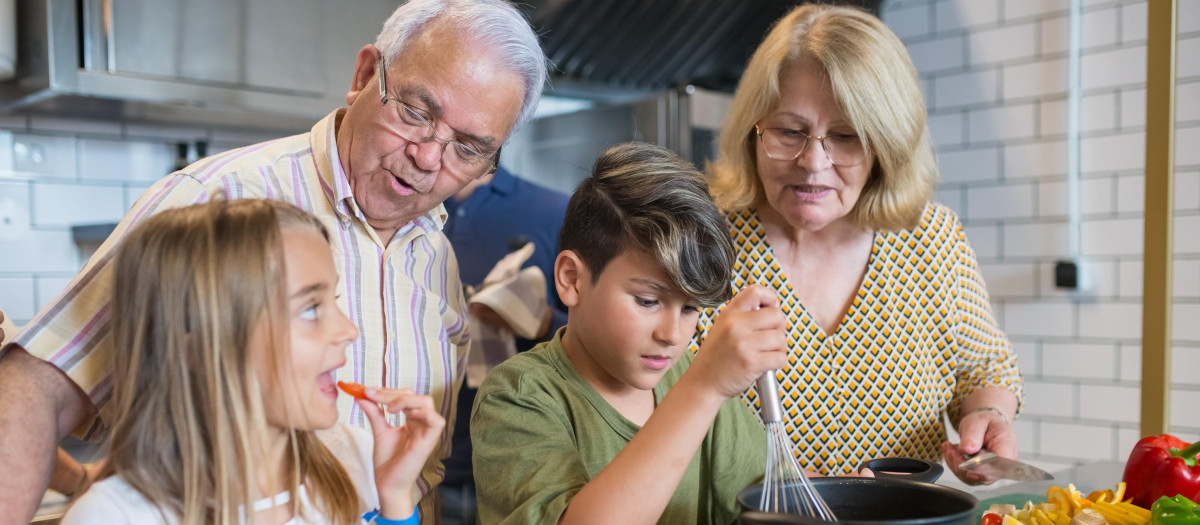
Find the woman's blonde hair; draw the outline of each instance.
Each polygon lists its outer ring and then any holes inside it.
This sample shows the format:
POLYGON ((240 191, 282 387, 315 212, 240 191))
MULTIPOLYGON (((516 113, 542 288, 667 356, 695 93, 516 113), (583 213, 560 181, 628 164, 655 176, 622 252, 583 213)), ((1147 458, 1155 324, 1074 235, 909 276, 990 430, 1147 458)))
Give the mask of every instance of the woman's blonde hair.
POLYGON ((916 227, 939 178, 926 127, 926 110, 914 67, 901 41, 877 18, 856 8, 807 4, 793 10, 774 25, 749 62, 736 91, 730 112, 719 137, 719 159, 708 167, 712 188, 718 204, 727 211, 739 211, 765 203, 765 195, 756 167, 756 136, 754 126, 776 106, 780 98, 780 77, 789 67, 819 67, 829 80, 839 109, 876 159, 867 182, 850 215, 857 224, 868 229, 893 230, 916 227))
MULTIPOLYGON (((147 219, 123 240, 116 257, 112 320, 115 377, 113 426, 103 476, 118 475, 165 513, 177 515, 180 524, 235 524, 253 520, 252 504, 260 473, 272 473, 276 467, 261 460, 266 424, 260 384, 249 343, 264 322, 271 363, 289 366, 286 273, 282 240, 283 230, 311 231, 329 237, 317 218, 287 203, 261 200, 215 201, 166 211, 147 219)), ((291 490, 293 512, 299 512, 297 488, 302 482, 319 510, 336 524, 357 522, 359 499, 350 478, 333 455, 310 431, 291 431, 289 438, 288 479, 280 481, 291 490)))

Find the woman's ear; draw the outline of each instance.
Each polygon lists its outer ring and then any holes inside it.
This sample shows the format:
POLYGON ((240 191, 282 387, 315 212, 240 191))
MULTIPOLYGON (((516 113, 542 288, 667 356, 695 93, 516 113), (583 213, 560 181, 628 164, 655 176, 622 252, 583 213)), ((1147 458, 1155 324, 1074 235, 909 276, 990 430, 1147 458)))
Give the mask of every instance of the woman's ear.
POLYGON ((575 307, 579 302, 581 286, 586 283, 590 283, 590 273, 580 257, 574 251, 565 250, 560 252, 555 261, 554 270, 554 281, 560 300, 568 307, 575 307))
POLYGON ((376 65, 382 54, 373 44, 366 44, 358 53, 356 60, 354 73, 351 86, 346 96, 346 105, 352 105, 357 98, 365 91, 373 94, 372 87, 377 89, 378 83, 370 82, 375 79, 376 65))

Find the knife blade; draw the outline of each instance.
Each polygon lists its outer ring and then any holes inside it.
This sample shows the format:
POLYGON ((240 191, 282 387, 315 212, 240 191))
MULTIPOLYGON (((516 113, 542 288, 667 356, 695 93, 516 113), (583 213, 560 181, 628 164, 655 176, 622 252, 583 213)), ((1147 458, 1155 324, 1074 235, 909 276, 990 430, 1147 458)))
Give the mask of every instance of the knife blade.
POLYGON ((1052 475, 1034 466, 1015 460, 1002 457, 990 451, 982 451, 959 464, 959 468, 965 471, 973 473, 983 478, 988 482, 1000 479, 1010 479, 1020 481, 1034 481, 1055 479, 1052 475))

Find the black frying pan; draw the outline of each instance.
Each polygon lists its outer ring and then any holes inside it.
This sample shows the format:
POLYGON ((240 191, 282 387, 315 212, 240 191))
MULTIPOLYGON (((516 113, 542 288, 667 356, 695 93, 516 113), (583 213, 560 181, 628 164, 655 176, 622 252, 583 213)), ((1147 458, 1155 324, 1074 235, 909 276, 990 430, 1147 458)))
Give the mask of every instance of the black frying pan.
MULTIPOLYGON (((965 492, 933 484, 944 471, 940 465, 909 458, 886 458, 867 461, 858 469, 869 468, 875 473, 876 478, 848 478, 830 477, 814 478, 810 480, 837 517, 840 523, 851 525, 885 524, 892 525, 973 525, 972 520, 978 500, 965 492)), ((747 525, 814 525, 826 523, 818 519, 791 514, 761 512, 756 510, 761 496, 762 484, 746 487, 739 493, 738 500, 743 510, 741 522, 747 525)))

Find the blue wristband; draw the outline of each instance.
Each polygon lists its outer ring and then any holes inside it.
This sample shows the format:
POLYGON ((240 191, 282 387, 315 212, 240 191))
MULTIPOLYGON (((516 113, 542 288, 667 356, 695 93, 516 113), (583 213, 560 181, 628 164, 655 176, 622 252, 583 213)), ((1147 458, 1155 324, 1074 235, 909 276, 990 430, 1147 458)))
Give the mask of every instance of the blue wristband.
POLYGON ((401 520, 394 520, 383 518, 379 513, 378 509, 373 510, 363 515, 363 520, 368 523, 376 525, 419 525, 419 507, 415 506, 413 512, 408 518, 401 520))

